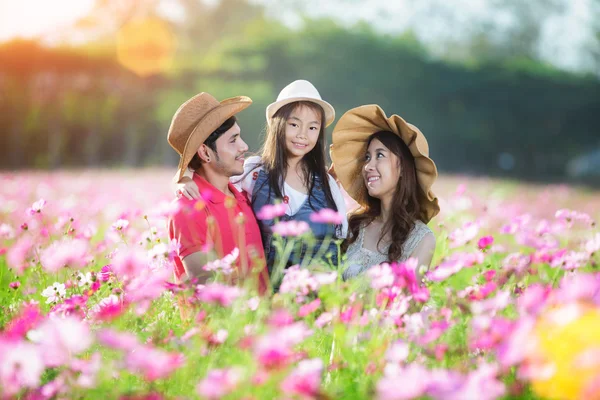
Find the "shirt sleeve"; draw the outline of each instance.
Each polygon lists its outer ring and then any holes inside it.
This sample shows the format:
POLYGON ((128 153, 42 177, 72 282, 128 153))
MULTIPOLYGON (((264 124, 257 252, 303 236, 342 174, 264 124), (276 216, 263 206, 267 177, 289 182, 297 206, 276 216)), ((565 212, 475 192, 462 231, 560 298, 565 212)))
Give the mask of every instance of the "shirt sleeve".
POLYGON ((246 159, 244 163, 244 172, 242 175, 236 176, 230 178, 230 182, 235 186, 237 190, 246 192, 248 198, 251 198, 255 183, 258 176, 259 171, 262 169, 260 156, 253 156, 246 159))
POLYGON ((346 238, 348 229, 347 211, 346 206, 344 199, 337 182, 335 180, 331 175, 328 175, 329 183, 332 195, 337 208, 339 214, 343 217, 342 222, 342 238, 346 238))
POLYGON ((178 252, 178 256, 182 259, 191 254, 201 251, 207 242, 207 213, 203 210, 199 210, 194 207, 195 202, 185 202, 180 206, 178 211, 170 217, 168 222, 169 236, 172 239, 176 239, 180 245, 178 252))

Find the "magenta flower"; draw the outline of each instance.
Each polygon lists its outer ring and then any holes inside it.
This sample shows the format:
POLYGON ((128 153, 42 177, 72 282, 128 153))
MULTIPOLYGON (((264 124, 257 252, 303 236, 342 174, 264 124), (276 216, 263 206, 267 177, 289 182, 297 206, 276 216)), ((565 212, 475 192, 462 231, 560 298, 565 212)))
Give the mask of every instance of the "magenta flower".
POLYGON ((37 304, 28 304, 26 303, 18 315, 9 322, 0 336, 0 346, 2 338, 9 340, 13 340, 22 339, 27 333, 29 331, 37 327, 45 318, 41 312, 37 304))
POLYGON ((268 324, 272 327, 282 327, 290 325, 294 322, 294 318, 292 314, 284 309, 280 309, 282 310, 277 310, 272 313, 268 320, 268 324))
POLYGON ((255 342, 253 351, 258 362, 264 367, 268 369, 275 369, 280 368, 288 364, 292 359, 294 354, 293 347, 299 344, 312 334, 312 333, 303 322, 298 322, 278 329, 260 338, 255 342))
POLYGON ((237 368, 228 368, 226 369, 214 369, 209 371, 204 379, 197 385, 197 393, 203 398, 211 400, 217 400, 233 392, 236 388, 241 380, 242 376, 241 369, 237 368))
POLYGON ((90 317, 96 320, 107 321, 111 321, 117 318, 123 314, 127 309, 127 304, 114 294, 103 299, 90 310, 90 317))
POLYGON ((489 249, 492 245, 494 241, 494 240, 493 236, 485 236, 481 238, 480 238, 478 242, 478 246, 480 250, 485 250, 489 249))
POLYGON ((256 216, 259 220, 271 220, 285 215, 287 207, 285 203, 279 203, 273 205, 267 204, 260 209, 256 216))
POLYGON ((311 221, 317 223, 337 225, 342 224, 344 218, 337 211, 327 208, 325 208, 311 214, 310 219, 311 221))
POLYGON ((9 286, 11 289, 15 289, 15 290, 19 288, 21 284, 19 281, 14 281, 9 284, 9 286))
POLYGON ((290 221, 284 221, 276 223, 272 228, 273 233, 279 235, 283 237, 291 237, 300 236, 310 231, 309 225, 304 221, 298 221, 292 220, 290 221))
POLYGON ((281 388, 284 393, 290 395, 298 395, 302 397, 314 398, 318 395, 321 382, 321 377, 323 370, 323 363, 321 359, 317 358, 313 359, 300 361, 295 369, 285 378, 281 384, 281 388))
POLYGON ((111 264, 110 264, 103 266, 98 276, 98 277, 102 282, 106 282, 110 280, 111 276, 113 276, 114 275, 111 264))

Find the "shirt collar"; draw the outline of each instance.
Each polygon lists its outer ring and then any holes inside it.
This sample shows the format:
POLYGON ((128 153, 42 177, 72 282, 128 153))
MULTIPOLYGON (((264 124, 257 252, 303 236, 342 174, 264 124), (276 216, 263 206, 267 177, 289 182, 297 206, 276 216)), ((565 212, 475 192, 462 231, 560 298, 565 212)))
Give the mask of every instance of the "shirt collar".
MULTIPOLYGON (((194 172, 193 179, 197 185, 202 198, 206 201, 209 201, 214 204, 222 204, 228 196, 213 185, 204 178, 198 174, 194 172)), ((229 183, 228 185, 229 189, 233 194, 236 201, 244 200, 243 194, 238 191, 233 184, 229 183)))

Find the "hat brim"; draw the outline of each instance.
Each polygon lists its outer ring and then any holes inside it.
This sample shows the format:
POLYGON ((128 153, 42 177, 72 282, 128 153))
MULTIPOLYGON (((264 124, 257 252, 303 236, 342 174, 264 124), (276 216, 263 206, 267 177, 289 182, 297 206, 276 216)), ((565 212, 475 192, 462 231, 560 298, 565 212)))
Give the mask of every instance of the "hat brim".
POLYGON ((247 108, 252 104, 252 100, 248 97, 244 96, 227 99, 222 101, 219 106, 209 111, 198 123, 194 128, 187 141, 180 158, 177 175, 177 181, 181 180, 189 164, 201 145, 205 142, 209 135, 213 132, 228 119, 247 108))
POLYGON ((362 169, 364 165, 364 155, 367 149, 368 138, 373 134, 380 131, 390 131, 398 135, 408 146, 414 158, 418 183, 421 190, 419 198, 422 210, 420 219, 427 224, 440 210, 437 198, 431 188, 437 177, 437 169, 434 162, 429 157, 429 148, 425 137, 417 127, 408 123, 396 114, 388 118, 380 107, 376 105, 366 105, 349 110, 340 118, 332 134, 332 144, 329 148, 335 174, 349 196, 362 206, 367 205, 368 193, 362 178, 362 169))
POLYGON ((272 103, 266 108, 266 112, 267 124, 270 125, 270 121, 278 110, 282 107, 293 102, 304 101, 315 103, 321 106, 325 113, 325 126, 328 127, 335 119, 335 109, 327 102, 323 100, 317 99, 313 97, 305 97, 302 96, 289 98, 272 103))

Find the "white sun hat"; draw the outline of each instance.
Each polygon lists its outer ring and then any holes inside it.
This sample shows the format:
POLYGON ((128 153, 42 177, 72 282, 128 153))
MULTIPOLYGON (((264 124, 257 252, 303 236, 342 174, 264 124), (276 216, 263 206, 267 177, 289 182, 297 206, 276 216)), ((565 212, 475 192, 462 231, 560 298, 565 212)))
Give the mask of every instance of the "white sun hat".
POLYGON ((335 110, 330 104, 322 99, 318 91, 313 84, 306 80, 296 80, 285 87, 279 94, 276 101, 268 106, 266 109, 266 114, 267 122, 270 126, 270 121, 278 110, 285 105, 293 102, 302 101, 307 101, 315 103, 321 106, 325 113, 326 128, 335 120, 335 110))

